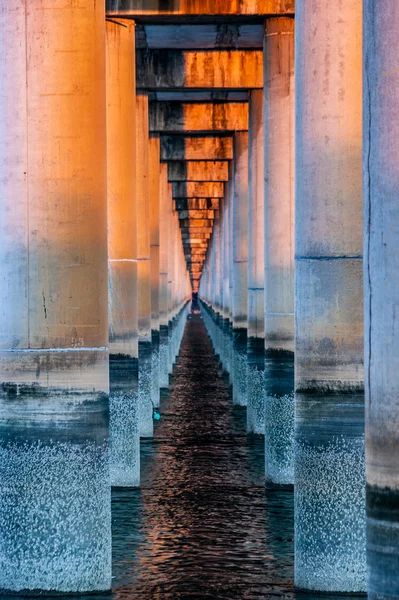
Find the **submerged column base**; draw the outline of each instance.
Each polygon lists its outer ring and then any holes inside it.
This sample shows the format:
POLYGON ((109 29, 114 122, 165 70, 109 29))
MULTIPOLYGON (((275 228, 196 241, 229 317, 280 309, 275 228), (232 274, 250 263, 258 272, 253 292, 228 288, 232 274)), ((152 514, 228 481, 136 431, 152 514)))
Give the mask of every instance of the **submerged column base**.
POLYGON ((294 363, 294 352, 282 350, 266 350, 265 355, 264 390, 265 400, 264 404, 265 414, 265 479, 267 487, 293 487, 294 483, 294 363))
POLYGON ((233 364, 232 368, 233 374, 233 403, 240 406, 247 406, 247 330, 244 328, 233 328, 233 364))
POLYGON ((154 407, 160 407, 160 353, 159 355, 160 348, 160 332, 157 330, 152 330, 151 335, 151 340, 152 371, 151 375, 152 381, 152 399, 154 407))
POLYGON ((365 467, 364 430, 364 394, 352 394, 321 396, 297 393, 296 397, 295 470, 295 584, 297 588, 316 591, 349 593, 366 591, 367 583, 366 562, 365 467))
POLYGON ((140 418, 140 437, 153 437, 153 413, 152 390, 152 346, 151 342, 139 341, 139 396, 140 418))
POLYGON ((2 593, 18 594, 83 593, 107 591, 111 588, 111 491, 109 483, 108 394, 102 391, 107 389, 108 369, 108 355, 106 350, 56 349, 0 352, 0 360, 3 382, 0 387, 0 589, 2 593))
POLYGON ((138 393, 138 359, 129 356, 116 354, 118 355, 110 355, 110 445, 111 449, 110 458, 110 469, 111 485, 119 487, 138 487, 140 483, 140 415, 138 393))
POLYGON ((259 338, 249 337, 247 344, 247 432, 264 435, 265 423, 264 388, 264 338, 259 338))

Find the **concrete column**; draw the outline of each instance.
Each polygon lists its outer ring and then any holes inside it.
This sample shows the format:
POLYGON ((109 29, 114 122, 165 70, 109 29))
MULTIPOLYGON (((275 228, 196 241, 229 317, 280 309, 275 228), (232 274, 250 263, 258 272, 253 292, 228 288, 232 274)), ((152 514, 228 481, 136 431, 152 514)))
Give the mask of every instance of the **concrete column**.
POLYGON ((30 2, 10 0, 0 11, 0 63, 2 134, 0 149, 1 176, 0 181, 0 319, 0 520, 1 536, 0 559, 0 588, 4 593, 51 592, 63 593, 105 591, 111 588, 111 511, 109 477, 109 453, 107 275, 105 63, 105 5, 81 0, 81 10, 66 4, 62 10, 33 10, 30 2))
POLYGON ((246 394, 247 328, 248 249, 248 132, 237 132, 234 137, 233 144, 234 151, 233 166, 232 220, 232 240, 233 262, 232 268, 233 290, 232 300, 233 332, 233 402, 244 407, 247 402, 246 394))
POLYGON ((110 21, 106 23, 107 107, 107 182, 108 216, 109 337, 110 359, 110 400, 111 484, 115 486, 139 486, 140 476, 138 385, 137 257, 135 178, 135 115, 136 103, 135 80, 135 23, 127 20, 118 24, 110 21))
POLYGON ((263 90, 252 90, 249 98, 248 169, 248 324, 247 355, 247 431, 259 434, 264 434, 264 300, 264 137, 263 114, 263 90))
POLYGON ((161 388, 168 388, 169 383, 168 376, 168 256, 169 212, 172 208, 172 184, 168 183, 168 177, 167 164, 163 163, 160 166, 160 260, 159 264, 160 270, 160 287, 159 304, 160 326, 160 346, 159 350, 160 364, 160 371, 159 380, 161 388))
POLYGON ((264 54, 265 83, 264 94, 265 157, 265 479, 268 486, 292 486, 294 482, 293 444, 294 440, 294 20, 290 18, 270 18, 265 23, 264 54))
POLYGON ((357 592, 366 590, 363 353, 362 228, 362 1, 328 4, 321 0, 303 0, 296 8, 296 180, 295 353, 296 430, 295 471, 295 584, 301 588, 324 591, 357 592))
POLYGON ((151 263, 150 267, 151 271, 151 328, 152 350, 152 400, 155 407, 158 407, 160 403, 160 395, 159 372, 160 368, 159 361, 160 332, 159 328, 160 276, 160 270, 159 266, 160 260, 160 142, 158 134, 152 134, 149 141, 149 171, 150 179, 149 183, 150 191, 150 249, 151 263))
POLYGON ((174 315, 174 284, 175 270, 174 251, 175 247, 174 238, 175 234, 174 225, 174 209, 173 204, 170 207, 169 215, 168 256, 168 373, 171 374, 173 369, 173 337, 174 315))
POLYGON ((364 227, 365 347, 366 433, 368 593, 371 599, 397 597, 399 593, 399 435, 398 427, 399 413, 398 397, 399 381, 399 332, 396 314, 398 302, 398 234, 399 212, 398 195, 399 183, 397 166, 399 123, 397 111, 399 92, 399 81, 397 69, 399 12, 397 3, 391 0, 382 4, 364 0, 364 85, 363 104, 364 112, 363 153, 364 227))
POLYGON ((223 243, 224 259, 223 292, 223 320, 224 342, 224 366, 229 375, 231 368, 231 355, 232 337, 231 333, 232 329, 231 324, 231 283, 232 279, 231 274, 230 261, 232 249, 231 240, 231 196, 232 174, 232 168, 230 164, 231 177, 225 186, 224 203, 224 239, 223 243))
POLYGON ((136 101, 136 187, 137 209, 137 247, 138 269, 138 303, 139 363, 139 394, 140 416, 140 431, 141 437, 152 437, 153 433, 152 373, 151 314, 151 258, 150 197, 149 174, 150 165, 149 152, 148 111, 148 96, 144 94, 137 94, 136 101))

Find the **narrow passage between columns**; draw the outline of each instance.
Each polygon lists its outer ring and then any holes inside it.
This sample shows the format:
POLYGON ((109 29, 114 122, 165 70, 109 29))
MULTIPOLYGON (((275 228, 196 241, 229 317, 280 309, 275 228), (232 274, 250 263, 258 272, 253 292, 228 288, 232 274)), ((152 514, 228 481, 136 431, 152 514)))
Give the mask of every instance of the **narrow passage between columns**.
POLYGON ((169 393, 161 399, 161 419, 155 428, 154 439, 142 440, 142 485, 140 490, 113 490, 113 594, 143 600, 158 598, 167 599, 206 598, 239 600, 265 598, 268 593, 280 592, 282 597, 293 597, 293 491, 264 491, 263 439, 247 437, 245 408, 233 406, 230 386, 220 367, 200 314, 192 314, 188 319, 169 393))

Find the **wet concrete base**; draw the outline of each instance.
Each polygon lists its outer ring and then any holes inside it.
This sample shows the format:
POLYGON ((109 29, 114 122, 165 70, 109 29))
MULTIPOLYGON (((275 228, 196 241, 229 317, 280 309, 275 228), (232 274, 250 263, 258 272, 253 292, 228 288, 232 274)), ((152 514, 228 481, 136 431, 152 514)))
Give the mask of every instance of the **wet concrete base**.
POLYGON ((247 344, 247 432, 264 435, 265 423, 265 414, 264 399, 265 395, 264 388, 264 339, 249 337, 247 344))
POLYGON ((135 487, 140 485, 140 416, 138 394, 138 359, 123 355, 110 355, 110 477, 112 486, 127 487, 135 487))
POLYGON ((152 386, 152 346, 151 342, 139 341, 139 396, 140 418, 140 437, 152 437, 153 433, 153 417, 152 386))
POLYGON ((309 590, 352 593, 365 591, 367 585, 366 564, 365 463, 364 438, 364 395, 358 394, 323 396, 296 394, 295 467, 295 583, 298 588, 309 590))
POLYGON ((286 351, 276 351, 266 350, 265 355, 264 388, 265 428, 265 471, 266 485, 271 487, 278 486, 293 486, 294 482, 294 353, 286 351))
POLYGON ((241 406, 247 406, 247 330, 244 328, 233 328, 232 337, 233 335, 233 359, 232 370, 233 396, 233 403, 241 406))
POLYGON ((399 490, 368 485, 366 494, 367 514, 367 544, 368 566, 368 597, 374 600, 390 600, 399 597, 399 582, 398 578, 399 568, 399 490))
POLYGON ((156 330, 152 330, 151 335, 151 357, 152 361, 151 368, 152 392, 152 401, 154 407, 159 407, 160 403, 160 336, 160 332, 156 330))
MULTIPOLYGON (((3 384, 0 391, 0 591, 17 594, 82 593, 111 589, 111 528, 108 425, 109 421, 108 396, 101 393, 42 387, 36 384, 19 388, 3 384)), ((66 352, 56 358, 61 360, 66 358, 66 352)))

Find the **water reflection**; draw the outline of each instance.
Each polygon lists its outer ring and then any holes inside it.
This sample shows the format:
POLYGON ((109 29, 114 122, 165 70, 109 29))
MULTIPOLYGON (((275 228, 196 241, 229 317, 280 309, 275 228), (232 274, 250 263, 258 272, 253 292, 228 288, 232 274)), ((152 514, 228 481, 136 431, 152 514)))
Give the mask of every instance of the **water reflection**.
MULTIPOLYGON (((274 598, 306 600, 318 600, 315 594, 295 594, 293 587, 293 492, 284 490, 265 490, 263 438, 246 435, 246 414, 244 408, 233 406, 230 388, 214 356, 200 316, 193 315, 187 325, 170 392, 162 391, 161 408, 162 418, 155 426, 154 439, 142 440, 141 448, 142 489, 115 489, 112 494, 113 558, 113 593, 87 599, 172 600, 218 599, 223 600, 252 600, 274 598)), ((339 600, 339 596, 323 595, 319 598, 339 600)))

